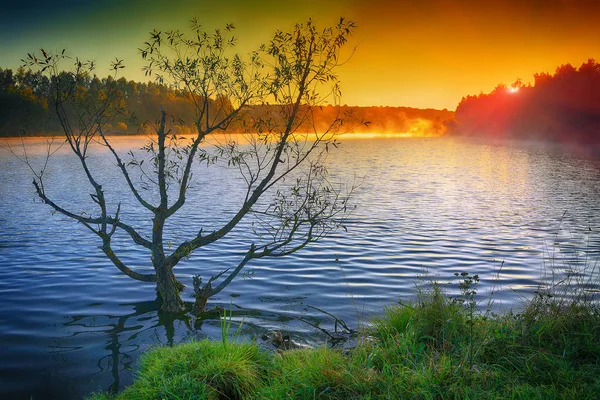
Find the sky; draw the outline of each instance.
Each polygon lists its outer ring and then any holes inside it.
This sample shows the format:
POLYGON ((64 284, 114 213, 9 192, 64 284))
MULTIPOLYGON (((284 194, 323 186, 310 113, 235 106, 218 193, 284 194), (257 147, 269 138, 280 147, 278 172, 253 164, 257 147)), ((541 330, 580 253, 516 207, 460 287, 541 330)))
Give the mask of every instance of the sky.
POLYGON ((123 75, 129 79, 146 80, 141 69, 143 62, 138 51, 152 30, 185 29, 193 16, 209 31, 231 22, 236 26, 237 48, 240 53, 246 53, 267 42, 276 29, 289 30, 295 23, 311 18, 321 27, 335 24, 341 16, 356 21, 357 27, 348 47, 358 46, 351 60, 339 70, 343 96, 342 103, 358 106, 403 106, 454 110, 463 96, 491 91, 499 83, 510 85, 520 77, 527 84, 535 72, 553 72, 558 65, 570 63, 577 67, 590 58, 600 59, 600 1, 592 0, 320 0, 169 0, 71 0, 55 1, 29 0, 4 4, 0 17, 0 68, 17 68, 27 53, 43 48, 56 51, 64 49, 72 56, 97 61, 99 75, 106 75, 111 60, 122 59, 127 67, 123 75))

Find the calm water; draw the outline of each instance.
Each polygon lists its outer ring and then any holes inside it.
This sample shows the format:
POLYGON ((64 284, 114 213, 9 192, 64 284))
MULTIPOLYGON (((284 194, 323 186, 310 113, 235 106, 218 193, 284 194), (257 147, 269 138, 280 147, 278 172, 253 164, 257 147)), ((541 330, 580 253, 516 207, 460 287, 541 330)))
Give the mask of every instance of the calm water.
MULTIPOLYGON (((237 279, 211 303, 233 310, 235 322, 244 320, 242 331, 245 337, 259 337, 267 329, 281 329, 313 342, 327 338, 318 328, 333 330, 331 318, 308 306, 317 306, 355 326, 394 301, 412 298, 417 277, 427 272, 432 279, 450 283, 455 272, 479 273, 481 298, 495 286, 495 307, 518 308, 522 298, 536 289, 543 265, 577 266, 573 260, 587 258, 592 264, 600 258, 600 162, 596 159, 548 148, 519 144, 492 145, 445 138, 435 139, 376 138, 346 141, 328 162, 332 176, 345 180, 357 176, 362 182, 353 200, 357 207, 348 224, 348 232, 341 232, 292 256, 275 260, 255 260, 249 277, 237 279)), ((0 162, 0 398, 77 398, 96 390, 118 390, 130 382, 137 357, 148 347, 199 338, 220 336, 219 319, 171 319, 157 313, 153 285, 139 283, 119 274, 98 249, 99 241, 82 226, 55 214, 36 199, 26 166, 1 149, 0 162)), ((235 208, 239 198, 235 180, 226 168, 197 169, 195 185, 203 191, 190 199, 169 232, 174 244, 202 226, 207 231, 219 225, 235 208)), ((193 274, 212 275, 237 262, 245 247, 243 226, 221 242, 200 251, 176 268, 176 273, 189 288, 193 274)), ((48 179, 55 200, 61 204, 81 202, 80 212, 89 207, 89 190, 80 190, 82 178, 73 159, 60 150, 54 157, 48 179)), ((104 174, 101 179, 110 199, 117 199, 124 188, 106 152, 91 160, 104 174)), ((148 255, 121 239, 119 250, 125 260, 141 269, 148 267, 148 255)), ((142 221, 148 214, 126 201, 122 205, 124 219, 145 229, 142 221)), ((29 156, 35 161, 43 151, 40 140, 28 142, 29 156)), ((137 149, 143 144, 139 140, 119 139, 121 149, 137 149)), ((191 301, 191 292, 187 288, 183 299, 191 301)))

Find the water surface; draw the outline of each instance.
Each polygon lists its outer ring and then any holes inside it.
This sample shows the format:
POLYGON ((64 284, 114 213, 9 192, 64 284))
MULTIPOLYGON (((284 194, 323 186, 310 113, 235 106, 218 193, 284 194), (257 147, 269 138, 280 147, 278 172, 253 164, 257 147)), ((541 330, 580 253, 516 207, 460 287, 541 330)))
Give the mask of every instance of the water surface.
MULTIPOLYGON (((493 145, 450 138, 373 138, 345 141, 327 162, 333 179, 361 181, 352 201, 357 207, 344 230, 287 258, 252 262, 248 276, 239 278, 210 302, 234 311, 234 321, 243 321, 242 334, 245 338, 259 337, 267 329, 281 329, 314 342, 327 339, 320 329, 333 330, 333 320, 310 306, 321 308, 354 326, 398 300, 413 297, 416 278, 425 274, 444 283, 455 280, 454 273, 464 271, 481 275, 480 299, 493 289, 496 307, 518 308, 522 298, 536 289, 544 266, 577 267, 577 260, 598 261, 600 217, 600 163, 597 159, 559 149, 515 143, 493 145)), ((36 198, 27 166, 3 150, 0 158, 0 398, 77 398, 96 390, 118 390, 130 382, 137 357, 150 346, 175 343, 195 338, 220 337, 219 319, 173 319, 158 313, 153 286, 128 279, 106 260, 98 247, 100 243, 85 227, 54 213, 36 198)), ((197 167, 194 194, 168 230, 173 244, 190 237, 201 227, 208 231, 219 226, 241 201, 237 179, 229 169, 197 167)), ((176 273, 189 289, 192 275, 210 276, 229 266, 236 265, 247 246, 248 226, 243 224, 222 241, 201 250, 177 266, 176 273)), ((47 183, 52 198, 60 204, 80 204, 78 211, 92 210, 89 193, 75 160, 63 149, 52 158, 47 183)), ((111 202, 122 200, 123 219, 148 232, 148 212, 122 197, 126 190, 108 153, 102 151, 89 161, 102 171, 101 181, 111 202)), ((122 236, 116 246, 123 259, 141 271, 150 268, 148 254, 132 245, 122 236)), ((40 165, 44 141, 33 139, 28 142, 29 157, 40 165)), ((139 149, 142 139, 118 138, 120 150, 139 149)), ((183 299, 191 302, 191 291, 187 288, 183 299)))

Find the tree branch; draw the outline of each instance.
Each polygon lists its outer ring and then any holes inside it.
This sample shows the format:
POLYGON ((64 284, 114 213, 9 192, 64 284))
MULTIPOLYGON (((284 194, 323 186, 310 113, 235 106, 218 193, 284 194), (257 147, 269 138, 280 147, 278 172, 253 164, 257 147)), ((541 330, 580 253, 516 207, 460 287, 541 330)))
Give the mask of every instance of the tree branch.
POLYGON ((117 165, 121 171, 126 180, 130 190, 139 203, 147 209, 152 211, 155 207, 148 202, 144 200, 141 196, 139 192, 135 187, 132 181, 125 165, 122 160, 118 155, 115 150, 105 136, 102 130, 100 130, 100 135, 108 149, 109 149, 115 158, 117 165))
POLYGON ((142 274, 134 271, 127 267, 116 255, 112 249, 110 245, 110 239, 103 238, 103 245, 101 249, 104 253, 120 271, 131 278, 135 279, 139 281, 148 282, 157 282, 157 278, 156 274, 142 274))
POLYGON ((167 210, 167 218, 175 213, 184 205, 190 176, 191 170, 197 150, 200 144, 205 137, 212 132, 226 125, 236 117, 249 100, 249 97, 241 103, 237 109, 218 123, 208 130, 203 132, 199 131, 197 136, 190 149, 181 181, 179 195, 177 201, 167 210))
POLYGON ((37 181, 33 180, 33 184, 36 190, 38 196, 44 203, 49 205, 57 212, 85 225, 94 224, 100 224, 107 223, 105 224, 115 225, 124 230, 128 233, 135 243, 141 245, 146 248, 150 249, 152 245, 150 241, 144 238, 131 226, 117 219, 109 217, 103 218, 94 218, 82 216, 69 211, 59 206, 54 202, 48 198, 42 190, 37 181))

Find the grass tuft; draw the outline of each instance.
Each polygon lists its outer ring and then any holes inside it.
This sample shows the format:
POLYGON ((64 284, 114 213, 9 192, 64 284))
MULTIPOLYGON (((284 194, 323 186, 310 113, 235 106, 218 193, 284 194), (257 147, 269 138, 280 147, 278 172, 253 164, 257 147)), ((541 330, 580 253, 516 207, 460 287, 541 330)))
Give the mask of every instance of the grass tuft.
POLYGON ((374 371, 352 362, 351 358, 343 355, 340 351, 324 348, 310 350, 298 350, 286 352, 273 357, 270 372, 269 383, 256 398, 288 399, 348 399, 367 398, 372 391, 372 381, 376 379, 374 371))
POLYGON ((120 394, 117 399, 139 400, 146 399, 241 399, 246 398, 257 391, 260 385, 268 359, 268 355, 259 350, 257 346, 252 344, 224 344, 205 340, 183 344, 173 347, 161 347, 148 352, 141 359, 135 383, 120 394))

